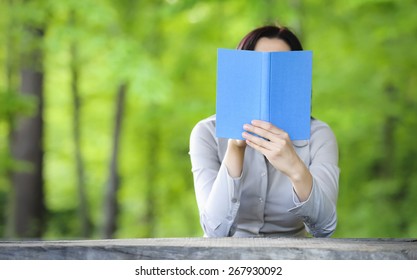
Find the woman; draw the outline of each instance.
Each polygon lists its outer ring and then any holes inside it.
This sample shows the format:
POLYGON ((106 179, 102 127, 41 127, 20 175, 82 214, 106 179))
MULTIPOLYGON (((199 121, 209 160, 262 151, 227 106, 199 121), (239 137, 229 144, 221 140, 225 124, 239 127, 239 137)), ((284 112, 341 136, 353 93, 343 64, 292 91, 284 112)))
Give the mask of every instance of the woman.
MULTIPOLYGON (((233 236, 238 237, 261 236, 307 236, 307 232, 316 237, 327 237, 332 235, 336 228, 337 220, 336 206, 338 194, 339 171, 338 164, 338 146, 335 136, 328 125, 316 119, 311 118, 311 138, 307 141, 292 141, 286 132, 267 122, 256 120, 244 125, 245 131, 242 135, 245 140, 221 139, 215 137, 215 129, 216 117, 212 116, 199 122, 194 128, 190 137, 190 153, 195 190, 204 236, 213 237, 233 236)), ((289 51, 302 50, 301 44, 295 35, 286 27, 265 26, 256 29, 247 34, 238 45, 238 49, 260 51, 289 51)))

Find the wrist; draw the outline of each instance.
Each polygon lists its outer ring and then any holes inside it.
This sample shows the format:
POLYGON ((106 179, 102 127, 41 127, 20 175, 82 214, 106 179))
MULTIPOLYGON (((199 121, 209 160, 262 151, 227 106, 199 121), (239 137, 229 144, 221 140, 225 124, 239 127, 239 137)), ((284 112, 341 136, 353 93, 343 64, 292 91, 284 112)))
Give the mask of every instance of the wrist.
POLYGON ((244 154, 245 150, 246 144, 244 146, 240 145, 236 145, 240 143, 235 141, 239 141, 241 140, 237 140, 229 139, 228 144, 228 146, 224 160, 226 166, 229 174, 231 177, 236 178, 240 177, 242 173, 243 167, 244 154))
POLYGON ((294 184, 296 184, 305 180, 305 178, 309 176, 310 175, 309 171, 305 165, 301 160, 297 160, 296 162, 291 169, 289 174, 287 174, 287 175, 293 183, 294 184))
POLYGON ((312 176, 310 172, 304 163, 300 160, 294 167, 291 172, 288 176, 298 197, 300 201, 304 201, 307 200, 310 195, 312 187, 313 180, 312 176))

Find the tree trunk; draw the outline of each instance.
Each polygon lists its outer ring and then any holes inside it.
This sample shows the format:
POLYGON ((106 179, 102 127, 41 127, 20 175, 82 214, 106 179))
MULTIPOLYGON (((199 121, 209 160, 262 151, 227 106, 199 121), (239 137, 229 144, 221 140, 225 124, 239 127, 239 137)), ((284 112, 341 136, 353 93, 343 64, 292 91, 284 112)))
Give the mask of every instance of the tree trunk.
MULTIPOLYGON (((23 55, 23 65, 21 69, 21 90, 22 94, 34 97, 37 101, 36 111, 32 117, 23 117, 17 120, 16 126, 11 133, 11 150, 13 158, 18 161, 28 164, 28 168, 23 171, 14 171, 11 175, 11 181, 14 189, 13 202, 13 212, 12 235, 21 238, 36 238, 41 237, 43 232, 45 212, 43 182, 43 143, 42 143, 43 131, 43 60, 41 48, 37 47, 31 49, 27 54, 27 56, 23 55)), ((31 45, 38 45, 43 38, 44 31, 41 29, 32 29, 27 29, 27 37, 37 43, 31 45)))
MULTIPOLYGON (((74 150, 76 162, 76 167, 77 189, 79 201, 79 206, 78 210, 79 214, 79 218, 81 225, 81 237, 89 237, 91 234, 91 221, 89 217, 89 212, 88 201, 86 193, 84 167, 81 148, 81 127, 80 123, 81 115, 81 101, 79 89, 79 74, 78 51, 77 44, 73 42, 70 49, 71 59, 70 71, 71 73, 71 88, 73 103, 73 132, 74 150)), ((71 15, 71 21, 75 21, 75 16, 73 12, 71 15)))
MULTIPOLYGON (((18 91, 19 86, 18 81, 19 72, 17 64, 18 59, 18 43, 16 39, 13 35, 18 24, 14 14, 9 12, 6 18, 7 23, 6 27, 5 38, 6 45, 5 46, 5 86, 7 98, 5 99, 16 99, 16 94, 18 91)), ((6 124, 6 137, 3 139, 8 142, 4 152, 2 151, 1 155, 9 163, 5 165, 5 169, 0 171, 5 172, 6 176, 5 181, 7 181, 7 185, 10 186, 12 175, 11 170, 13 164, 10 163, 12 158, 11 150, 12 144, 12 129, 14 126, 14 109, 13 112, 9 111, 5 113, 4 117, 6 124)), ((1 205, 0 209, 4 214, 0 221, 0 223, 4 223, 5 227, 3 235, 7 238, 13 237, 13 226, 14 222, 13 217, 13 188, 5 194, 5 205, 1 205)), ((9 0, 6 5, 7 5, 9 10, 13 10, 13 1, 9 0)))
POLYGON ((155 207, 156 202, 156 198, 155 191, 158 188, 157 183, 157 178, 159 166, 158 159, 159 144, 160 140, 159 130, 157 117, 158 113, 158 108, 156 104, 153 103, 149 105, 148 113, 150 125, 148 126, 149 130, 147 131, 145 136, 146 141, 145 158, 147 160, 147 164, 145 181, 146 183, 145 188, 145 200, 146 206, 144 216, 144 226, 145 230, 144 237, 155 237, 156 214, 155 207))
POLYGON ((108 176, 107 189, 105 198, 104 211, 105 215, 104 220, 103 230, 102 234, 103 238, 113 238, 115 232, 117 228, 118 204, 117 199, 117 195, 119 188, 120 182, 120 178, 118 168, 118 158, 121 130, 125 99, 126 91, 126 84, 124 83, 119 86, 118 92, 116 98, 117 98, 115 112, 115 123, 113 135, 113 144, 108 176))

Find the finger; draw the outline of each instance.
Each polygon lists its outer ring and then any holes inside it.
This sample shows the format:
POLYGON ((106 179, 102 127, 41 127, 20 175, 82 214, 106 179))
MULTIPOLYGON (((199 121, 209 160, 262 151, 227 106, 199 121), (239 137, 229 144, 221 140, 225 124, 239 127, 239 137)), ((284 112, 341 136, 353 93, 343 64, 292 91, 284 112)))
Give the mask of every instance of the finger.
POLYGON ((279 128, 272 124, 272 123, 260 120, 253 120, 251 123, 253 126, 258 127, 277 135, 287 135, 287 133, 283 130, 279 128))
POLYGON ((253 142, 250 140, 246 140, 246 144, 254 149, 258 151, 264 155, 266 155, 271 151, 263 146, 256 144, 258 143, 253 142))
POLYGON ((244 130, 263 138, 273 141, 276 136, 277 135, 269 131, 259 127, 247 124, 246 124, 243 126, 244 130))
POLYGON ((265 139, 255 135, 251 134, 247 132, 243 132, 242 134, 243 138, 247 141, 245 142, 248 143, 248 141, 256 145, 257 146, 267 149, 267 150, 271 150, 272 146, 271 147, 271 142, 265 139))

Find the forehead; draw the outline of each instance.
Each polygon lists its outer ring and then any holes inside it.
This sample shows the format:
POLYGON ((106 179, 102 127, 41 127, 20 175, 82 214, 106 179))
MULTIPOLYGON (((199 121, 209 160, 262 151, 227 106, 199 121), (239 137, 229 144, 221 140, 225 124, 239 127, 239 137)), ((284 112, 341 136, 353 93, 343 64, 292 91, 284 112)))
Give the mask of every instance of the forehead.
POLYGON ((271 38, 263 37, 258 40, 258 41, 255 46, 255 51, 262 51, 266 52, 277 51, 290 51, 291 49, 290 47, 284 40, 276 38, 271 38))

